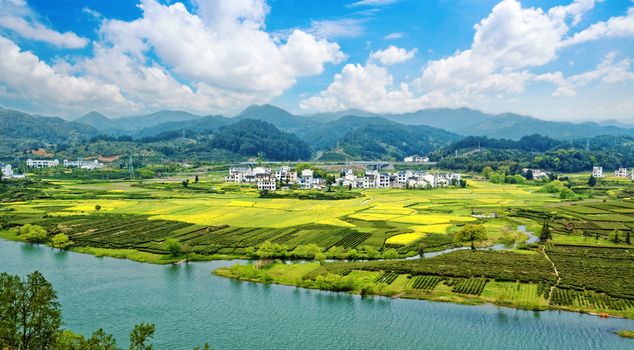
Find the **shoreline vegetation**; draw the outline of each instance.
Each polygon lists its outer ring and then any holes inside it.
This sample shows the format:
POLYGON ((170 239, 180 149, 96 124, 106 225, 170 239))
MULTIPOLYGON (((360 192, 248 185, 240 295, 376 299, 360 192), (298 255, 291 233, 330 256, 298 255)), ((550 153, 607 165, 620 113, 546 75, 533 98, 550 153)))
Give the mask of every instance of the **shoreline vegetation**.
MULTIPOLYGON (((568 285, 563 285, 542 253, 537 249, 521 251, 461 251, 422 260, 386 261, 314 263, 291 264, 272 261, 261 261, 251 264, 219 268, 213 272, 218 276, 256 283, 288 285, 297 287, 355 294, 366 296, 370 295, 397 298, 417 299, 473 305, 488 303, 496 305, 534 311, 559 310, 592 314, 602 317, 616 317, 634 319, 634 299, 618 294, 626 289, 619 289, 618 282, 603 292, 582 289, 570 289, 588 276, 569 276, 565 273, 563 278, 568 285)), ((547 249, 558 263, 563 263, 565 272, 568 264, 562 256, 569 253, 570 247, 555 247, 551 245, 547 249)))
POLYGON ((601 179, 590 188, 585 174, 569 175, 558 179, 517 183, 495 183, 485 176, 469 175, 466 188, 440 188, 431 190, 367 189, 361 194, 343 189, 333 193, 344 197, 336 199, 314 198, 316 193, 299 191, 268 199, 253 187, 221 182, 226 170, 218 169, 195 175, 189 183, 178 176, 158 180, 114 181, 70 179, 36 181, 32 183, 8 182, 0 208, 0 238, 38 244, 96 256, 106 256, 156 264, 175 264, 193 261, 244 259, 258 262, 219 269, 215 273, 224 277, 263 283, 272 283, 361 294, 473 304, 489 303, 529 310, 564 310, 634 318, 634 292, 624 287, 634 285, 634 246, 631 242, 634 226, 634 184, 618 179, 601 179), (464 249, 434 256, 433 252, 445 252, 456 247, 464 249), (576 194, 571 200, 561 194, 569 190, 576 194), (469 247, 492 249, 469 252, 469 247), (538 234, 542 244, 532 243, 538 234), (301 265, 284 261, 305 261, 301 265), (417 259, 422 252, 426 258, 417 259))

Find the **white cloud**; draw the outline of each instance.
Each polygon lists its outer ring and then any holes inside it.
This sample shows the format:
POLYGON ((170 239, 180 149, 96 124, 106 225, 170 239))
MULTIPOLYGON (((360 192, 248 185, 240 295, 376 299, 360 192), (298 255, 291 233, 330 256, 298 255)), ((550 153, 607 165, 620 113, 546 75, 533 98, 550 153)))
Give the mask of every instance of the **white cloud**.
POLYGON ((404 33, 400 32, 394 32, 389 34, 384 37, 384 40, 392 40, 399 39, 404 37, 404 33))
POLYGON ((624 59, 620 61, 616 62, 616 53, 613 52, 608 54, 596 68, 582 73, 570 76, 566 78, 562 72, 547 73, 539 75, 534 78, 537 81, 544 81, 552 83, 558 87, 553 95, 556 97, 573 97, 577 95, 576 90, 582 88, 586 87, 592 84, 594 86, 599 85, 616 84, 626 82, 634 82, 634 72, 630 71, 631 64, 629 59, 624 59))
POLYGON ((369 6, 383 6, 392 4, 397 2, 400 0, 362 0, 349 4, 348 7, 369 6))
POLYGON ((12 41, 0 35, 0 88, 3 92, 0 97, 3 101, 13 102, 26 100, 33 106, 46 106, 46 112, 75 110, 79 107, 86 104, 105 110, 109 110, 134 107, 122 95, 120 90, 117 86, 103 83, 94 79, 80 77, 59 73, 32 53, 27 51, 23 51, 12 41))
POLYGON ((26 39, 41 41, 60 47, 72 49, 83 48, 88 44, 88 40, 77 35, 71 32, 66 32, 62 33, 48 28, 39 22, 29 22, 23 18, 12 16, 4 16, 0 18, 0 28, 11 30, 26 39))
MULTIPOLYGON (((573 25, 578 24, 585 13, 593 8, 595 1, 581 0, 574 1, 567 5, 554 7, 546 11, 539 8, 523 8, 517 0, 503 0, 494 7, 489 15, 474 26, 475 33, 471 47, 441 59, 429 61, 418 78, 408 83, 396 83, 387 69, 371 63, 379 60, 380 54, 371 53, 368 65, 347 65, 327 89, 317 95, 301 101, 300 106, 305 109, 330 111, 351 108, 359 108, 377 112, 406 112, 414 109, 431 107, 484 106, 510 106, 512 101, 522 104, 521 97, 533 81, 550 82, 557 87, 554 97, 574 97, 580 88, 591 88, 597 84, 611 84, 617 82, 632 82, 629 60, 615 61, 613 56, 609 56, 595 69, 579 75, 567 77, 561 72, 544 73, 538 74, 531 72, 536 67, 541 67, 556 60, 563 41, 573 25)), ((396 53, 398 49, 389 50, 396 53)))
POLYGON ((364 34, 363 20, 359 19, 340 19, 338 20, 323 20, 311 21, 311 27, 306 31, 320 38, 356 38, 364 34))
POLYGON ((300 107, 304 109, 324 111, 336 111, 354 108, 377 113, 411 111, 417 110, 431 102, 426 98, 416 98, 404 82, 394 87, 393 78, 385 68, 370 63, 364 66, 357 64, 346 64, 340 74, 336 74, 332 83, 327 89, 318 95, 301 101, 300 107))
POLYGON ((370 59, 377 61, 384 65, 392 65, 405 62, 411 59, 416 55, 417 49, 413 49, 409 51, 403 48, 399 48, 391 44, 388 48, 374 52, 370 53, 370 59))
POLYGON ((586 29, 574 34, 573 36, 562 43, 563 46, 568 46, 582 43, 584 42, 598 40, 602 38, 634 37, 634 8, 629 8, 626 16, 621 16, 613 17, 605 21, 597 22, 586 29))
MULTIPOLYGON (((337 44, 300 30, 293 30, 284 41, 277 39, 264 30, 265 19, 269 9, 264 0, 194 1, 194 9, 191 13, 181 2, 168 5, 152 0, 142 0, 139 6, 142 11, 141 18, 130 21, 103 19, 99 31, 99 40, 94 43, 92 56, 67 61, 59 57, 53 66, 47 66, 52 74, 118 88, 123 100, 108 110, 117 109, 119 114, 130 114, 130 110, 145 111, 161 108, 175 108, 204 113, 211 112, 232 112, 248 104, 266 102, 293 86, 298 78, 322 73, 325 64, 341 62, 345 57, 337 44)), ((96 93, 94 100, 68 106, 70 111, 79 107, 89 110, 103 105, 96 93)), ((64 79, 51 80, 48 88, 65 91, 64 79)), ((28 101, 35 90, 24 90, 23 99, 28 101)), ((69 104, 77 102, 69 98, 69 104)), ((60 105, 61 99, 53 102, 60 105)))

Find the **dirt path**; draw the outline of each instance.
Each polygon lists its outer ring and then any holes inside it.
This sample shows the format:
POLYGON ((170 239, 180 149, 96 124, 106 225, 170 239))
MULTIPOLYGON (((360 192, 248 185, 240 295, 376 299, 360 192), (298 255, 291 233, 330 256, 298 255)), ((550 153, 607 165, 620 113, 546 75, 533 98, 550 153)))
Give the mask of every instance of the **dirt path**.
POLYGON ((556 283, 552 286, 550 288, 548 297, 547 302, 550 306, 551 302, 552 296, 555 288, 560 284, 561 278, 559 274, 558 270, 555 264, 546 252, 545 247, 546 246, 542 246, 542 252, 546 259, 550 262, 553 267, 557 279, 556 283))

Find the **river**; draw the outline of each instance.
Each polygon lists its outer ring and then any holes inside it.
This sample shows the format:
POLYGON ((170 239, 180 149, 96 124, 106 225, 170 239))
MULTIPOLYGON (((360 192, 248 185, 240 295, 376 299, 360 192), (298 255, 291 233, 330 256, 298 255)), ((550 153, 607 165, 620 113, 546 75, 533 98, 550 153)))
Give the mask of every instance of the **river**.
POLYGON ((339 293, 309 290, 285 286, 263 285, 226 279, 212 275, 210 271, 231 262, 211 262, 161 266, 54 250, 50 248, 0 240, 0 271, 23 275, 39 269, 53 284, 59 295, 66 327, 87 335, 100 326, 114 334, 122 345, 127 346, 127 334, 135 323, 142 321, 156 323, 155 349, 190 349, 207 341, 216 349, 490 349, 634 349, 634 340, 621 338, 611 332, 622 329, 634 329, 634 320, 604 319, 592 316, 560 311, 537 312, 523 311, 489 305, 470 306, 414 300, 392 299, 378 297, 368 298, 339 293))

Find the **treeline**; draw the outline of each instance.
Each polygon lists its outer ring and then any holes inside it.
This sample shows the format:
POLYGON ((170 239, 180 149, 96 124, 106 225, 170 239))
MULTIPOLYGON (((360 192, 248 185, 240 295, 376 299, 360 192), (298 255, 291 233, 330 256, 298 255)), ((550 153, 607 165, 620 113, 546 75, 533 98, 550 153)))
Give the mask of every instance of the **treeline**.
POLYGON ((509 168, 512 174, 518 174, 522 168, 538 168, 549 171, 560 172, 573 172, 586 171, 598 165, 608 169, 634 165, 634 137, 626 137, 602 136, 587 140, 569 141, 560 141, 539 135, 524 136, 520 141, 501 139, 492 139, 485 137, 467 137, 431 154, 432 159, 438 160, 440 168, 480 172, 487 167, 495 169, 502 167, 509 168))

